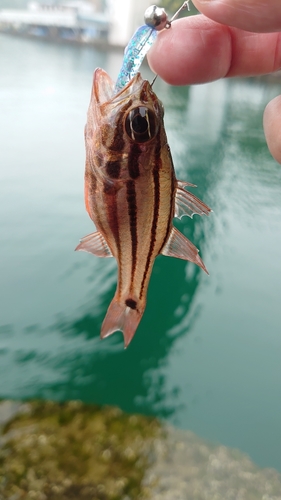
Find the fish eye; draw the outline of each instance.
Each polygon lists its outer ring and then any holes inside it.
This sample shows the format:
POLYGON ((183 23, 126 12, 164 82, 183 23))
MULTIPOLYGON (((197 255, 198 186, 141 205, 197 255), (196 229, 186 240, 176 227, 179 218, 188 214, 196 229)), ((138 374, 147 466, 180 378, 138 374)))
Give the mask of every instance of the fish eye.
POLYGON ((156 132, 156 121, 154 112, 148 108, 144 106, 140 106, 131 110, 128 114, 125 120, 125 128, 126 132, 130 139, 138 143, 142 143, 146 142, 150 140, 155 136, 156 132))

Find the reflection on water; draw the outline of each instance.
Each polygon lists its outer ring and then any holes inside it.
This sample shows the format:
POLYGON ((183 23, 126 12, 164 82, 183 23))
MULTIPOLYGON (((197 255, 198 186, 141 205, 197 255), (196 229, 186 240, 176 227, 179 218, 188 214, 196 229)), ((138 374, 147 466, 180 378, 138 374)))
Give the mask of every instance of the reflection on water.
MULTIPOLYGON (((126 410, 159 415, 181 427, 191 429, 204 437, 245 451, 261 465, 281 468, 281 347, 280 324, 281 265, 279 256, 281 240, 281 168, 269 157, 262 131, 262 113, 266 102, 278 92, 278 88, 253 81, 230 80, 192 88, 171 88, 158 79, 155 88, 165 107, 165 121, 178 177, 198 185, 195 193, 215 211, 208 219, 196 217, 175 222, 181 231, 197 245, 210 273, 210 278, 192 264, 161 256, 156 261, 149 289, 147 309, 131 345, 124 352, 121 332, 102 342, 99 338, 100 326, 116 286, 116 265, 113 259, 100 259, 73 251, 80 237, 94 230, 83 207, 83 185, 84 155, 83 130, 90 93, 93 68, 101 65, 115 78, 122 58, 122 53, 105 54, 88 48, 61 46, 2 37, 0 91, 1 107, 0 194, 3 208, 0 217, 1 243, 0 276, 1 311, 0 332, 0 397, 36 397, 56 399, 81 399, 88 402, 116 404, 126 410)), ((151 78, 148 68, 143 68, 144 75, 151 78)))

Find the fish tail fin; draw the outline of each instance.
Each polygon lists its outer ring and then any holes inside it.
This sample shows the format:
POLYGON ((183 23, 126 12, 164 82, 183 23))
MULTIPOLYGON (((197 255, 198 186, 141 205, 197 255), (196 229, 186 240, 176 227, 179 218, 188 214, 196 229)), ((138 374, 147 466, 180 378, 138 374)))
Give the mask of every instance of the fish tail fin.
POLYGON ((129 344, 133 337, 141 319, 144 311, 144 307, 140 308, 138 306, 138 302, 133 299, 129 298, 122 300, 119 299, 115 296, 110 304, 101 328, 101 338, 105 338, 107 337, 116 331, 121 330, 123 333, 125 349, 129 344))

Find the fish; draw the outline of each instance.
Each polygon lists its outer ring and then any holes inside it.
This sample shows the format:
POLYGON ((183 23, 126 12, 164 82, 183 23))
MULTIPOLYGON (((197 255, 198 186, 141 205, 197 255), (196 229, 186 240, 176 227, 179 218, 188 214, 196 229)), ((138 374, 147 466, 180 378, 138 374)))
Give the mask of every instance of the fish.
POLYGON ((94 73, 92 90, 85 131, 86 160, 85 173, 85 203, 86 209, 97 230, 82 238, 75 250, 88 252, 100 257, 115 257, 118 265, 118 278, 116 291, 101 327, 101 338, 107 337, 119 329, 123 332, 125 348, 131 342, 145 310, 148 285, 155 259, 160 254, 190 261, 196 264, 209 274, 196 248, 173 224, 173 218, 187 215, 191 217, 195 214, 208 216, 211 209, 193 194, 186 190, 186 187, 195 185, 177 179, 163 121, 164 113, 163 105, 154 92, 151 84, 138 73, 118 93, 114 93, 114 82, 103 69, 97 68, 94 73))

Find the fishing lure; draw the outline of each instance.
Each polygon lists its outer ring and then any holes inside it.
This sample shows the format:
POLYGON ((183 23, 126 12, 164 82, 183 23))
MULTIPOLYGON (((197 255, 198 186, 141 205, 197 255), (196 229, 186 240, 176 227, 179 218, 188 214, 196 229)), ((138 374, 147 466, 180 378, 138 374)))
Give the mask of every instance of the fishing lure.
POLYGON ((189 2, 185 1, 169 22, 167 14, 163 8, 153 5, 146 10, 144 16, 145 24, 137 29, 126 48, 122 65, 115 86, 115 91, 116 93, 126 86, 135 75, 139 69, 144 58, 150 48, 156 39, 157 33, 165 28, 170 28, 172 22, 179 14, 182 10, 186 8, 189 10, 189 2))
POLYGON ((145 309, 147 290, 155 258, 160 254, 191 261, 208 272, 195 246, 172 225, 173 217, 191 216, 194 214, 209 215, 210 208, 185 188, 194 185, 176 179, 172 158, 165 131, 163 119, 163 106, 147 80, 143 80, 138 70, 142 59, 153 41, 158 28, 169 27, 175 16, 169 22, 164 9, 153 6, 146 13, 147 25, 139 29, 132 38, 125 53, 123 64, 115 85, 107 73, 99 68, 95 70, 91 98, 85 131, 86 155, 85 182, 85 202, 88 213, 95 225, 97 230, 81 239, 76 250, 89 252, 100 257, 115 257, 118 264, 118 282, 115 295, 109 307, 101 328, 101 338, 107 337, 118 329, 123 332, 125 347, 129 344, 134 335, 145 309))

